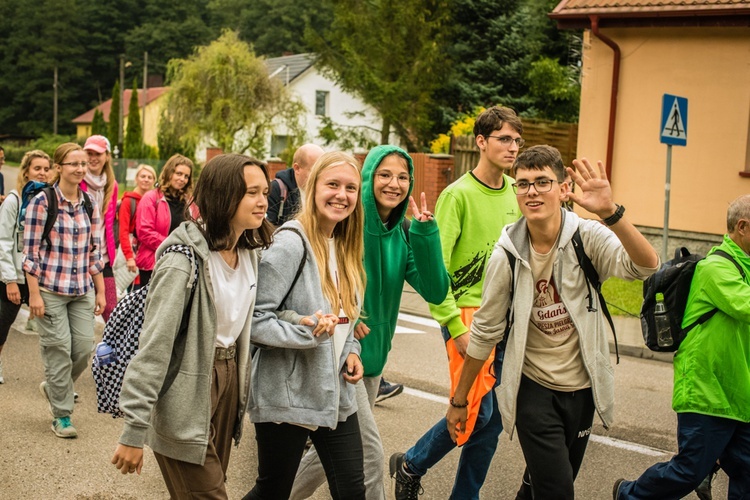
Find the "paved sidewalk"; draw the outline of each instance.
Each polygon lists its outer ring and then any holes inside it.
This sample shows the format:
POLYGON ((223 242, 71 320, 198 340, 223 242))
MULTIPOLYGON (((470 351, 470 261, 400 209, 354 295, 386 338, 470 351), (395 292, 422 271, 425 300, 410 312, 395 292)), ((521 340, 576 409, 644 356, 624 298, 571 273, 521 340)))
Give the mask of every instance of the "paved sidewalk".
MULTIPOLYGON (((673 353, 662 353, 651 351, 644 345, 639 318, 635 318, 628 316, 619 316, 613 315, 613 320, 616 331, 620 356, 628 356, 646 359, 652 359, 672 363, 673 353)), ((404 289, 401 304, 401 312, 426 317, 431 317, 427 303, 416 291, 407 284, 404 289)), ((614 340, 610 334, 610 352, 615 353, 614 340)))

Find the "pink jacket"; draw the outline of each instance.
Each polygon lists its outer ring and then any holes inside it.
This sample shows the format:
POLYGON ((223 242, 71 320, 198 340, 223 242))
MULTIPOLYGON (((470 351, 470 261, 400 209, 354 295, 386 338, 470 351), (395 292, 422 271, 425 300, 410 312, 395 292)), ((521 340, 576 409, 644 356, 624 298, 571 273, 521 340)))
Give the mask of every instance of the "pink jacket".
MULTIPOLYGON (((115 180, 111 199, 107 207, 107 210, 103 217, 105 228, 105 241, 109 263, 110 267, 115 260, 117 246, 116 241, 119 235, 114 234, 114 227, 117 209, 118 195, 118 185, 115 180)), ((88 192, 88 187, 85 180, 82 180, 79 187, 84 191, 88 192)))
MULTIPOLYGON (((156 188, 144 194, 136 209, 136 232, 139 245, 135 258, 138 269, 146 271, 153 270, 155 259, 155 252, 168 235, 171 224, 171 214, 168 202, 160 189, 156 188)), ((191 212, 197 219, 198 213, 196 205, 191 205, 191 212)))

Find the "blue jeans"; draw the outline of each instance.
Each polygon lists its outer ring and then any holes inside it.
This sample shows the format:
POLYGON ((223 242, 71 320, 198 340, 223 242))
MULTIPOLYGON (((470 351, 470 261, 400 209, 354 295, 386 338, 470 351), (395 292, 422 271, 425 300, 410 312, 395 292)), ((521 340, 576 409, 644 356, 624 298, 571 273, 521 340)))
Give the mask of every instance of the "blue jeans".
POLYGON ((648 469, 636 481, 626 481, 621 484, 618 499, 680 499, 692 492, 709 473, 718 459, 722 468, 729 477, 728 499, 741 499, 750 497, 750 423, 745 423, 735 420, 692 413, 678 413, 678 453, 670 461, 656 464, 648 469))
MULTIPOLYGON (((455 500, 475 500, 479 498, 479 492, 484 482, 498 443, 499 436, 502 431, 502 420, 498 409, 497 400, 493 389, 483 398, 475 427, 469 439, 462 448, 454 485, 450 499, 455 500)), ((456 447, 449 434, 446 419, 442 418, 405 453, 405 461, 410 471, 421 476, 430 468, 456 447)))

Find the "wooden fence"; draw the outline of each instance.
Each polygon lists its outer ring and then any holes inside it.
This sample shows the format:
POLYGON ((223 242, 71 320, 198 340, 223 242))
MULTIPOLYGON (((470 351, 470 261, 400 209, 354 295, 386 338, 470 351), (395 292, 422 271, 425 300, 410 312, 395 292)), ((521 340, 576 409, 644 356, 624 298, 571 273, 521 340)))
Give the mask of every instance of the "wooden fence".
MULTIPOLYGON (((578 124, 563 123, 540 120, 523 119, 524 130, 523 137, 526 142, 525 147, 541 144, 546 144, 556 147, 560 152, 565 165, 570 166, 576 157, 576 152, 578 129, 578 124)), ((475 143, 475 136, 454 136, 451 140, 451 151, 454 156, 454 180, 475 167, 479 159, 479 151, 475 143)))

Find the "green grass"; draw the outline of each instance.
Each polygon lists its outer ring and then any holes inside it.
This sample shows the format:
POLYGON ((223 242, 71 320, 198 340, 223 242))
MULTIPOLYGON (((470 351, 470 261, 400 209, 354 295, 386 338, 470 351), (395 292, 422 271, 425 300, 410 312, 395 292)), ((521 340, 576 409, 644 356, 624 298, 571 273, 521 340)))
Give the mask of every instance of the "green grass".
POLYGON ((603 293, 612 315, 631 315, 639 316, 643 297, 642 292, 643 282, 638 280, 630 282, 614 277, 603 283, 603 293))

